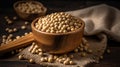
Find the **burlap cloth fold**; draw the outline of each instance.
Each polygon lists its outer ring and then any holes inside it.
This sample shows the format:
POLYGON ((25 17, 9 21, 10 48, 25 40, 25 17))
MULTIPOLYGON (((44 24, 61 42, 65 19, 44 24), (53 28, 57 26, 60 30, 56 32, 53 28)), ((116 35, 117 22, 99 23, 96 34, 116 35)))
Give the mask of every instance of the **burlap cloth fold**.
POLYGON ((99 60, 100 59, 94 57, 98 57, 102 55, 103 55, 104 52, 106 48, 107 44, 107 40, 108 40, 107 36, 109 36, 116 40, 116 41, 120 41, 120 20, 119 22, 120 18, 120 11, 117 9, 113 7, 103 4, 102 5, 98 5, 90 7, 83 9, 72 11, 65 12, 71 14, 74 16, 81 18, 85 21, 85 28, 84 35, 86 36, 84 36, 88 41, 90 45, 90 47, 93 51, 93 53, 91 54, 89 54, 85 57, 79 57, 80 53, 73 53, 74 57, 75 56, 73 59, 76 63, 76 65, 66 65, 58 63, 54 63, 40 62, 40 57, 37 55, 31 54, 28 50, 29 47, 28 47, 21 52, 20 54, 24 54, 25 59, 26 58, 30 58, 34 59, 35 62, 39 64, 51 66, 56 67, 69 67, 84 66, 89 63, 92 62, 98 62, 99 60), (100 51, 98 52, 97 50, 99 49, 100 51), (91 36, 95 35, 94 36, 94 37, 91 36))

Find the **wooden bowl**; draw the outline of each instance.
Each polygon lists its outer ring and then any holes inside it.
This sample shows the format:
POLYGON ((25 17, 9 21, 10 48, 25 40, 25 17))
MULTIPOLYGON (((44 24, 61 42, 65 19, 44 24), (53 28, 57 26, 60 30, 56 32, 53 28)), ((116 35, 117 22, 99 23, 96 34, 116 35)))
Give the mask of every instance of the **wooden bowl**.
POLYGON ((14 9, 20 18, 24 19, 25 20, 32 20, 38 17, 43 16, 46 14, 47 8, 43 6, 43 4, 37 1, 16 1, 18 2, 14 3, 13 8, 14 6, 14 9), (30 2, 40 5, 42 7, 42 11, 38 13, 29 13, 23 12, 17 8, 18 4, 23 3, 27 3, 25 2, 30 2))
POLYGON ((32 28, 32 32, 35 39, 38 44, 43 50, 53 54, 60 54, 69 52, 73 50, 81 44, 82 36, 83 38, 84 27, 85 25, 83 21, 81 20, 82 21, 82 25, 81 28, 75 31, 72 32, 62 33, 57 34, 59 33, 48 33, 40 31, 39 30, 35 28, 35 24, 38 20, 40 18, 38 18, 34 20, 31 25, 32 28))

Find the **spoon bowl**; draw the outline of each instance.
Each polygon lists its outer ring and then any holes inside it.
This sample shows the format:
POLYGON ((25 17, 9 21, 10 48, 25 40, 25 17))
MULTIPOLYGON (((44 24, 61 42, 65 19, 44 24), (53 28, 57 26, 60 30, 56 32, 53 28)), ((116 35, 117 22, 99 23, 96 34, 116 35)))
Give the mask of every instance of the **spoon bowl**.
POLYGON ((84 30, 84 25, 85 27, 84 21, 83 21, 80 19, 82 21, 82 25, 81 26, 78 30, 70 32, 64 33, 51 33, 43 32, 35 28, 35 24, 38 20, 40 18, 38 18, 34 20, 31 25, 32 29, 32 32, 36 42, 40 48, 44 49, 42 50, 48 52, 49 53, 56 54, 60 54, 69 52, 73 50, 81 44, 82 42, 81 43, 82 39, 84 30))

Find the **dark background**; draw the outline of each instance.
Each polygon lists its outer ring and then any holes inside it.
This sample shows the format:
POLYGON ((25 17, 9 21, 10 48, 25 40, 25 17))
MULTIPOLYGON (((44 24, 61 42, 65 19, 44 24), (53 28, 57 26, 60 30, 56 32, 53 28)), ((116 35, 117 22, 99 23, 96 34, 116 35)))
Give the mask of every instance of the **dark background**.
MULTIPOLYGON (((36 0, 39 1, 46 7, 47 7, 48 10, 47 11, 48 14, 53 12, 64 11, 75 10, 84 8, 89 7, 95 5, 102 4, 106 4, 117 8, 120 9, 120 1, 118 0, 36 0)), ((104 54, 104 60, 101 60, 100 63, 96 64, 97 63, 93 63, 86 66, 89 67, 120 67, 120 52, 119 54, 120 48, 120 43, 115 41, 110 38, 109 37, 108 44, 108 49, 112 50, 111 51, 111 53, 109 54, 104 54)), ((1 26, 0 31, 0 43, 1 41, 1 37, 3 34, 7 34, 4 29, 8 26, 5 23, 4 16, 15 16, 16 14, 14 10, 13 9, 13 4, 18 1, 20 0, 0 0, 0 28, 1 26)), ((39 65, 37 64, 30 64, 26 62, 20 61, 2 61, 0 58, 0 67, 10 67, 8 66, 13 67, 36 67, 39 65), (13 66, 10 66, 11 65, 13 66)), ((13 34, 15 35, 19 35, 17 34, 21 35, 25 32, 27 31, 31 31, 30 28, 25 31, 23 31, 19 32, 13 34)), ((13 27, 19 27, 22 23, 23 22, 19 23, 16 21, 17 22, 15 26, 13 27)))
MULTIPOLYGON (((99 4, 103 4, 102 3, 117 7, 118 8, 120 8, 120 1, 118 0, 37 0, 35 1, 40 1, 42 3, 47 7, 52 8, 58 8, 64 11, 67 10, 72 10, 86 7, 93 5, 99 4)), ((18 1, 22 1, 20 0, 0 0, 0 8, 3 9, 12 8, 12 7, 14 3, 14 2, 18 1)), ((24 1, 26 0, 22 0, 24 1)))

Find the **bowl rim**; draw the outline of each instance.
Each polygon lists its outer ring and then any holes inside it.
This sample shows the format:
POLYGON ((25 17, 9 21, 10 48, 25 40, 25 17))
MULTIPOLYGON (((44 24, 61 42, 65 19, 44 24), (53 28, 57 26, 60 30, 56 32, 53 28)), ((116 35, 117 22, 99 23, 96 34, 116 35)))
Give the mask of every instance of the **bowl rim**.
POLYGON ((83 19, 77 18, 80 19, 80 20, 82 23, 81 27, 78 29, 74 31, 63 33, 51 33, 43 32, 35 28, 35 24, 37 20, 38 21, 39 18, 37 18, 33 20, 31 24, 32 29, 33 29, 38 32, 43 34, 50 35, 65 35, 72 34, 83 31, 85 26, 85 24, 83 20, 81 20, 83 19))
POLYGON ((13 7, 16 11, 27 14, 37 14, 42 13, 46 13, 47 9, 42 3, 38 1, 33 1, 29 0, 27 1, 18 1, 13 4, 13 7), (16 8, 19 3, 23 3, 24 2, 31 2, 39 4, 43 9, 44 10, 38 13, 29 13, 23 12, 16 8))

